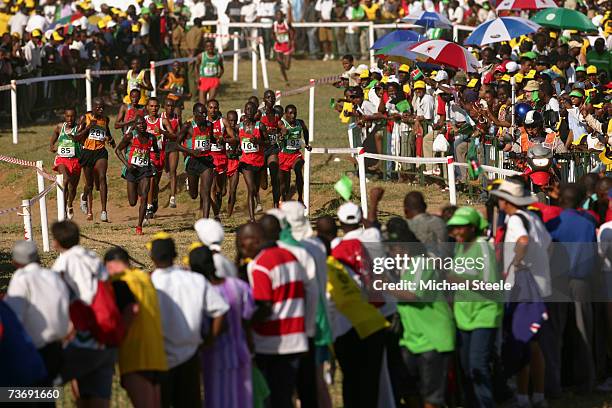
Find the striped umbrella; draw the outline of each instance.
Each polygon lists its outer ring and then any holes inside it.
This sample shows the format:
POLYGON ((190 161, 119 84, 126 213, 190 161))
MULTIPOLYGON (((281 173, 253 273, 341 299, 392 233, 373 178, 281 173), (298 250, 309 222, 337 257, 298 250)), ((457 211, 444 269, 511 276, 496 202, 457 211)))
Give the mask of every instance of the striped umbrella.
POLYGON ((436 12, 420 11, 413 14, 410 14, 401 19, 401 21, 407 23, 422 26, 428 28, 452 28, 452 23, 444 16, 436 12))
POLYGON ((380 38, 373 44, 371 48, 376 50, 384 48, 394 43, 405 42, 414 43, 426 39, 426 36, 409 30, 396 30, 391 32, 390 32, 380 38))
POLYGON ((506 41, 525 35, 537 32, 542 26, 526 19, 518 17, 500 17, 486 22, 479 25, 464 42, 464 44, 475 45, 479 46, 506 41))
POLYGON ((496 9, 497 11, 508 10, 533 10, 549 8, 557 7, 557 4, 552 0, 502 0, 499 4, 496 9))
POLYGON ((398 62, 403 64, 407 64, 413 61, 416 61, 419 56, 416 54, 408 50, 409 47, 415 43, 413 42, 394 42, 376 51, 375 55, 391 61, 398 62))
POLYGON ((477 72, 480 65, 474 56, 466 49, 455 43, 443 40, 427 40, 415 44, 407 50, 419 55, 418 60, 424 62, 436 64, 462 70, 466 72, 477 72))

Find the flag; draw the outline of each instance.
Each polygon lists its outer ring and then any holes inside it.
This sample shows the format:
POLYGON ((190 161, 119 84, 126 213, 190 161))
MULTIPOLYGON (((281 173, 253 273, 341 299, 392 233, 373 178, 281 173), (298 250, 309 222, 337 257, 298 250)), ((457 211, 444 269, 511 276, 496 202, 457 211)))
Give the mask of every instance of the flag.
POLYGON ((476 140, 472 140, 469 145, 468 152, 466 158, 469 165, 468 169, 468 173, 471 179, 476 180, 483 171, 482 167, 480 165, 478 158, 477 149, 477 145, 476 140))
POLYGON ((344 175, 335 183, 334 188, 343 199, 347 201, 351 198, 352 193, 353 183, 351 179, 348 176, 344 175))
POLYGON ((417 67, 412 71, 410 75, 412 80, 415 81, 422 78, 423 76, 423 74, 421 70, 417 67))
POLYGON ((407 111, 411 108, 410 105, 410 103, 406 100, 404 99, 395 105, 397 110, 402 113, 406 112, 407 111))

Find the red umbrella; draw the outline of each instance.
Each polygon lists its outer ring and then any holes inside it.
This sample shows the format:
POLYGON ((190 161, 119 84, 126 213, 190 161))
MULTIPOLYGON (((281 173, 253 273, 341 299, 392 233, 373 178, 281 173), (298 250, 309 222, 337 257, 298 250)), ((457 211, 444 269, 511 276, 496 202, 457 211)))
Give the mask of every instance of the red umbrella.
POLYGON ((554 0, 502 0, 499 4, 496 9, 497 11, 508 10, 533 10, 550 8, 554 8, 558 7, 554 0))
POLYGON ((424 62, 442 65, 467 72, 476 72, 480 68, 480 64, 472 54, 464 48, 455 43, 443 40, 426 40, 409 47, 408 50, 418 55, 418 60, 424 62))

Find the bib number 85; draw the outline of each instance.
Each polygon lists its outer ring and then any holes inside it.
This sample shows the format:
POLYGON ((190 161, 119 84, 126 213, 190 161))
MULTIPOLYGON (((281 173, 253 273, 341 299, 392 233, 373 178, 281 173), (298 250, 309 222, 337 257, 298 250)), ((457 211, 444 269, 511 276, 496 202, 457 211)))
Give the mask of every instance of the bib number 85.
POLYGON ((75 148, 72 146, 60 146, 58 149, 58 155, 61 157, 69 158, 74 157, 75 153, 75 148))

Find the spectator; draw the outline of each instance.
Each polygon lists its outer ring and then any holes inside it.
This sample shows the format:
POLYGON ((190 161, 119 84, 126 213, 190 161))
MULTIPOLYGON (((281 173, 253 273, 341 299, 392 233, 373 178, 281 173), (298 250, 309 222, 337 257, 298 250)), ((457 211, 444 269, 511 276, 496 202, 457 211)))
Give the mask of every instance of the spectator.
POLYGON ((230 277, 234 278, 238 276, 238 272, 234 263, 222 254, 221 250, 221 246, 224 240, 224 232, 223 227, 219 221, 210 219, 200 219, 194 224, 194 228, 199 239, 202 244, 210 249, 213 253, 213 258, 215 266, 215 276, 222 278, 230 277))
MULTIPOLYGON (((324 53, 323 61, 332 60, 335 58, 333 52, 332 44, 334 40, 332 29, 325 27, 319 27, 319 39, 323 53, 324 53)), ((317 0, 315 6, 315 10, 317 14, 319 21, 324 22, 330 22, 332 19, 332 13, 334 6, 334 0, 317 0)))
POLYGON ((21 38, 24 34, 24 30, 27 25, 28 21, 27 10, 26 5, 22 3, 17 12, 9 19, 8 23, 10 30, 11 35, 16 34, 21 38))
POLYGON ((4 301, 11 308, 38 350, 46 367, 47 375, 45 380, 38 384, 42 386, 52 386, 59 373, 62 362, 62 341, 67 336, 69 329, 69 319, 68 310, 69 296, 68 289, 59 275, 46 268, 41 267, 38 252, 35 244, 30 241, 19 241, 14 245, 12 253, 12 262, 17 269, 12 275, 4 301))
POLYGON ((605 40, 602 38, 598 38, 595 42, 593 49, 586 54, 587 63, 592 66, 595 66, 599 72, 605 72, 610 74, 612 66, 612 54, 605 47, 605 40))
POLYGON ((448 241, 448 235, 446 225, 440 217, 432 215, 426 212, 427 206, 423 194, 416 191, 406 194, 404 201, 404 214, 408 221, 408 225, 419 241, 428 244, 440 244, 448 241))

